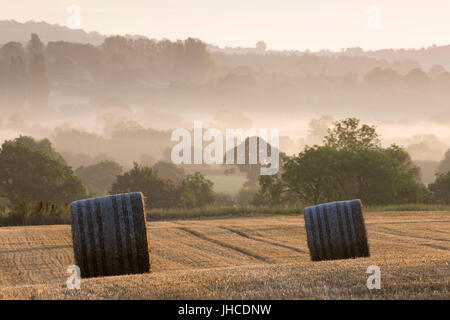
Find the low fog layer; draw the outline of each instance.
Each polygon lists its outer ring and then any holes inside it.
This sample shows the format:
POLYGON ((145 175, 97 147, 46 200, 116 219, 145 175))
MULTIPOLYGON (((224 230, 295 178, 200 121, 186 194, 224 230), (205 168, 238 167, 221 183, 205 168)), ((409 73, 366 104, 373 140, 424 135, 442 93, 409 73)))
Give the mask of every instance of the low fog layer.
POLYGON ((298 54, 280 54, 272 52, 242 53, 210 52, 201 40, 191 38, 178 42, 150 40, 145 38, 108 37, 99 45, 63 42, 43 42, 37 33, 25 43, 11 41, 0 46, 0 142, 23 135, 50 139, 58 151, 62 153, 70 165, 76 168, 106 159, 116 160, 126 167, 130 167, 134 161, 145 163, 168 159, 173 144, 170 140, 171 132, 178 128, 192 129, 194 120, 201 120, 206 128, 230 129, 235 128, 280 129, 280 149, 289 154, 298 153, 307 145, 321 144, 332 121, 350 117, 359 118, 365 123, 377 126, 384 146, 394 143, 405 147, 412 157, 430 176, 450 145, 450 72, 440 64, 427 69, 417 61, 406 59, 393 61, 360 54, 351 55, 298 54))

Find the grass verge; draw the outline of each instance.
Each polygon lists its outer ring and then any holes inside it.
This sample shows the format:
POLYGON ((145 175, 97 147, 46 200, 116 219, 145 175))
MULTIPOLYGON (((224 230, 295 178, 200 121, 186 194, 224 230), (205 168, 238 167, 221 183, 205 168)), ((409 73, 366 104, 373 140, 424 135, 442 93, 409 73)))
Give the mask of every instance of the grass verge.
POLYGON ((369 206, 365 208, 365 212, 395 212, 418 211, 450 211, 450 205, 428 204, 400 204, 399 205, 395 205, 373 206, 369 206))
POLYGON ((298 215, 303 213, 303 207, 290 207, 282 206, 278 207, 260 206, 238 206, 234 207, 212 207, 188 209, 179 208, 167 209, 154 209, 148 210, 147 217, 149 221, 185 219, 198 219, 202 218, 225 217, 250 216, 255 215, 298 215))
MULTIPOLYGON (((264 206, 235 206, 233 207, 211 207, 188 209, 181 208, 161 209, 147 209, 147 220, 154 221, 200 219, 207 219, 247 216, 276 215, 303 215, 303 207, 281 206, 276 207, 264 206)), ((0 226, 46 225, 63 224, 71 224, 71 219, 70 210, 66 208, 48 212, 49 211, 34 212, 28 208, 16 208, 13 210, 8 210, 0 211, 0 226)), ((417 212, 438 211, 450 211, 450 205, 422 204, 403 204, 401 205, 369 206, 365 207, 364 212, 400 212, 413 211, 417 212)))

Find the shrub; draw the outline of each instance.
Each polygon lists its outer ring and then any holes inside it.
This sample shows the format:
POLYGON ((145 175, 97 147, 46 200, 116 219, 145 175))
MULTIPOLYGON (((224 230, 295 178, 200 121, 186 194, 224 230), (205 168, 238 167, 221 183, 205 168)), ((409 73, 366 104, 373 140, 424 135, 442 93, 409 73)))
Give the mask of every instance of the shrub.
POLYGON ((448 173, 442 174, 438 174, 436 179, 435 182, 429 185, 429 189, 431 193, 431 196, 435 203, 444 204, 450 204, 450 171, 446 172, 448 173))
POLYGON ((213 204, 215 200, 213 189, 213 184, 211 180, 206 179, 204 175, 197 171, 196 173, 185 176, 183 180, 179 189, 179 203, 181 207, 186 208, 200 208, 209 205, 213 204))
POLYGON ((118 175, 116 180, 113 184, 110 192, 111 194, 135 192, 142 192, 144 195, 151 208, 169 208, 175 203, 177 203, 177 193, 176 186, 167 179, 160 178, 152 168, 145 166, 139 166, 136 162, 133 168, 129 171, 121 175, 118 175))
POLYGON ((71 224, 71 215, 69 206, 60 206, 50 203, 41 201, 34 205, 30 200, 22 200, 12 208, 7 208, 3 210, 0 210, 0 226, 30 225, 41 225, 64 224, 71 224))
POLYGON ((86 197, 86 190, 78 177, 76 177, 71 168, 62 160, 58 154, 52 151, 51 146, 48 141, 34 142, 32 138, 26 139, 22 137, 12 141, 8 141, 4 142, 0 150, 0 196, 6 196, 13 204, 17 204, 23 199, 29 199, 32 201, 44 201, 63 204, 86 197))

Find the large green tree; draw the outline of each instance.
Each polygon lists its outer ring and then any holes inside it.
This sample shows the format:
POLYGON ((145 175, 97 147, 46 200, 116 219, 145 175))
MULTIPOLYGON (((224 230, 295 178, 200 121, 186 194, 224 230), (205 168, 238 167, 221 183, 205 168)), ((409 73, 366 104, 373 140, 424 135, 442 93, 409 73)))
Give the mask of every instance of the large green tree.
POLYGON ((354 148, 358 147, 371 148, 375 148, 380 147, 380 140, 375 126, 370 126, 365 124, 361 124, 359 119, 355 118, 347 118, 333 123, 332 127, 328 129, 328 133, 324 140, 325 144, 338 149, 343 148, 354 148))
POLYGON ((290 191, 296 192, 303 203, 311 204, 339 200, 358 198, 367 204, 386 204, 419 202, 424 187, 419 183, 419 170, 411 162, 407 153, 402 149, 396 146, 384 149, 380 148, 375 149, 367 148, 339 149, 329 146, 321 147, 317 146, 306 150, 295 157, 291 157, 286 163, 282 177, 290 191))
POLYGON ((435 182, 429 185, 429 190, 430 190, 432 194, 432 198, 434 202, 445 204, 450 204, 450 171, 446 172, 448 173, 442 174, 438 174, 436 179, 435 182))
POLYGON ((54 149, 52 144, 49 139, 45 139, 37 140, 32 137, 28 136, 22 136, 22 135, 15 139, 14 138, 14 143, 17 144, 22 144, 26 146, 32 150, 33 151, 41 151, 48 155, 49 157, 62 163, 62 164, 66 164, 66 162, 64 158, 54 149))
POLYGON ((213 182, 205 178, 205 176, 199 172, 185 176, 181 184, 179 193, 180 195, 180 206, 187 208, 203 207, 214 203, 215 199, 213 189, 213 182))
POLYGON ((121 175, 118 175, 116 180, 112 185, 110 193, 142 192, 146 198, 150 207, 155 208, 166 208, 174 206, 174 204, 178 203, 177 198, 176 186, 166 179, 159 177, 154 169, 146 166, 139 166, 136 162, 133 168, 129 171, 121 175))
POLYGON ((152 208, 160 208, 181 207, 188 208, 203 207, 214 202, 215 199, 213 189, 213 183, 198 172, 185 176, 180 184, 176 185, 173 181, 159 176, 155 169, 150 167, 135 165, 131 170, 121 175, 118 175, 115 183, 113 183, 110 193, 142 192, 152 208))
POLYGON ((14 205, 24 199, 34 201, 41 201, 57 203, 68 203, 72 201, 86 197, 86 191, 80 180, 75 175, 70 167, 66 165, 56 153, 53 154, 51 145, 48 140, 34 141, 34 139, 27 137, 21 137, 15 140, 4 142, 0 150, 0 195, 7 197, 14 205))
POLYGON ((279 164, 280 168, 277 174, 273 175, 263 175, 259 177, 259 187, 257 192, 253 198, 253 204, 258 205, 267 205, 271 206, 275 205, 298 204, 300 198, 296 192, 292 189, 291 189, 283 178, 283 175, 287 167, 287 162, 292 158, 281 152, 280 156, 280 160, 279 164))
POLYGON ((358 119, 351 118, 336 122, 325 138, 325 146, 308 147, 296 156, 285 157, 281 177, 274 181, 275 178, 260 178, 260 195, 268 195, 272 197, 272 203, 276 195, 290 194, 289 199, 294 195, 304 204, 314 204, 331 201, 359 198, 366 204, 386 204, 419 202, 424 194, 424 186, 420 184, 420 171, 412 162, 407 152, 394 144, 388 148, 382 148, 375 128, 367 125, 361 125, 358 119))

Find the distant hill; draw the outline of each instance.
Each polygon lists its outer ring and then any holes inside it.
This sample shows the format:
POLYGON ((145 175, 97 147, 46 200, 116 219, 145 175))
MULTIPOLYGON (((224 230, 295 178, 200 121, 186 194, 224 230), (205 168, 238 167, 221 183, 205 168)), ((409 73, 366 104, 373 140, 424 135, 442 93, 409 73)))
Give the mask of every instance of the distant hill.
POLYGON ((342 56, 351 57, 359 57, 372 58, 381 60, 383 59, 390 62, 403 61, 417 61, 426 71, 434 65, 441 65, 448 70, 450 70, 450 45, 439 46, 435 45, 428 47, 423 47, 419 49, 410 48, 406 49, 392 49, 370 50, 366 51, 359 47, 351 48, 346 48, 336 52, 328 50, 323 50, 315 52, 310 51, 286 50, 279 51, 277 50, 262 50, 255 47, 226 47, 222 48, 213 44, 208 44, 208 50, 213 53, 234 54, 238 54, 242 55, 249 54, 264 54, 268 55, 272 54, 293 55, 299 55, 310 54, 318 56, 331 56, 338 57, 342 56))
MULTIPOLYGON (((330 56, 339 57, 339 56, 372 58, 391 62, 402 61, 415 61, 419 63, 425 71, 437 64, 441 65, 448 70, 450 70, 450 45, 442 46, 433 45, 427 48, 413 49, 386 49, 370 51, 366 51, 359 47, 342 49, 342 51, 336 52, 328 50, 322 50, 318 52, 287 50, 282 51, 272 50, 264 48, 250 47, 246 48, 236 47, 228 47, 222 48, 213 44, 208 44, 208 50, 214 54, 234 54, 243 55, 247 54, 286 55, 303 55, 306 53, 319 56, 330 56)), ((74 30, 63 26, 41 22, 30 21, 22 23, 12 20, 0 20, 0 46, 11 41, 25 42, 29 40, 31 33, 37 33, 43 42, 54 41, 61 41, 81 43, 88 43, 96 46, 102 44, 106 36, 96 32, 92 32, 88 33, 83 30, 74 30)), ((130 39, 143 38, 147 36, 136 35, 122 35, 130 39)))
POLYGON ((101 45, 106 37, 97 32, 92 32, 88 33, 82 30, 75 30, 55 24, 54 25, 43 22, 27 21, 29 22, 22 23, 12 20, 7 21, 3 20, 0 20, 0 45, 11 41, 24 42, 29 41, 31 33, 35 33, 39 35, 40 39, 44 42, 53 41, 62 41, 82 43, 88 43, 94 45, 101 45))

